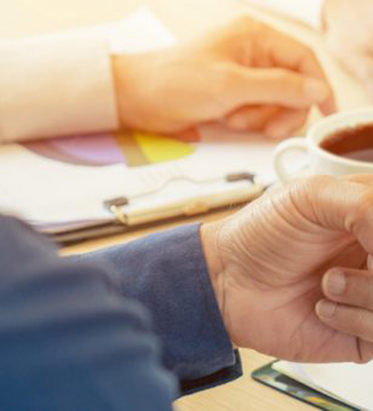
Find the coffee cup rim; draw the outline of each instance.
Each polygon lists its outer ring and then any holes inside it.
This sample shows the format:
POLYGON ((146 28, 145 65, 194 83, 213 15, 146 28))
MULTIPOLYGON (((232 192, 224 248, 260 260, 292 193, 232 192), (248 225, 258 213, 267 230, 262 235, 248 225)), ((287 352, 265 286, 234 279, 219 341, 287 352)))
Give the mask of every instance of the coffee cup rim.
POLYGON ((341 128, 336 127, 328 133, 321 133, 326 127, 331 125, 338 121, 351 121, 351 126, 353 126, 354 117, 356 122, 358 122, 357 117, 366 117, 365 121, 361 120, 361 124, 373 123, 373 107, 367 107, 358 109, 345 111, 334 114, 327 117, 312 127, 307 134, 306 137, 309 143, 316 152, 330 160, 338 160, 347 165, 356 166, 361 166, 365 168, 373 169, 373 163, 372 163, 351 159, 331 153, 321 147, 320 144, 326 138, 333 133, 341 129, 348 127, 348 124, 341 125, 341 128), (319 138, 320 134, 323 136, 319 138))

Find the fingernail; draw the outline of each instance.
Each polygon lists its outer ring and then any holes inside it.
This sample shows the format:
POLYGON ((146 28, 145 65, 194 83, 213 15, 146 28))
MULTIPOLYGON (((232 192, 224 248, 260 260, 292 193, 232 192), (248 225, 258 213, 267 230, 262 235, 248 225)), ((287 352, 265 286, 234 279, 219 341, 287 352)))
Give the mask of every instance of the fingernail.
POLYGON ((316 309, 317 314, 321 317, 328 318, 332 318, 335 313, 337 306, 337 304, 333 302, 326 300, 322 300, 317 304, 316 309))
POLYGON ((326 279, 326 290, 328 294, 337 296, 342 294, 345 290, 346 286, 346 277, 344 273, 340 270, 332 270, 327 274, 326 279))
POLYGON ((312 99, 320 102, 325 100, 328 96, 329 92, 327 86, 320 81, 312 79, 308 79, 305 83, 305 93, 312 99))

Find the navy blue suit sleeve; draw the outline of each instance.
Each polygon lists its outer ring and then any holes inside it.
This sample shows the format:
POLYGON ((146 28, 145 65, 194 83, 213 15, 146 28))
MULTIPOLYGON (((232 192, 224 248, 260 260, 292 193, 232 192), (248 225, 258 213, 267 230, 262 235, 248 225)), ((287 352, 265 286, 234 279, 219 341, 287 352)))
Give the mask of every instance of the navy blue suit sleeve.
POLYGON ((189 393, 230 381, 240 376, 242 372, 239 355, 233 351, 232 345, 224 326, 212 287, 205 261, 200 240, 200 225, 192 225, 152 235, 125 245, 120 245, 100 251, 75 257, 79 261, 84 261, 93 264, 109 263, 118 275, 121 293, 125 296, 139 301, 150 310, 156 332, 162 342, 162 354, 163 364, 179 377, 182 394, 189 393))
POLYGON ((152 329, 149 312, 139 304, 129 300, 118 291, 122 288, 122 279, 103 263, 75 262, 59 258, 52 246, 22 223, 12 218, 0 217, 0 409, 9 411, 16 410, 40 411, 125 410, 131 411, 154 410, 171 410, 171 403, 177 393, 177 383, 173 376, 163 368, 161 363, 159 342, 152 329))

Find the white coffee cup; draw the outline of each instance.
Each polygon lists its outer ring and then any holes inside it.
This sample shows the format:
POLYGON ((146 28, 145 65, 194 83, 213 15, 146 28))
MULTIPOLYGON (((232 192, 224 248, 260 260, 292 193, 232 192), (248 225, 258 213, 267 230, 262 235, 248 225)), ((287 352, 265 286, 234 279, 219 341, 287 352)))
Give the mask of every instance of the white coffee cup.
POLYGON ((325 118, 311 128, 307 134, 306 138, 292 138, 280 143, 275 152, 274 166, 277 174, 281 181, 285 182, 302 175, 326 174, 340 176, 340 175, 373 173, 373 163, 360 161, 351 159, 330 153, 321 147, 321 143, 329 136, 339 131, 346 129, 373 123, 373 108, 365 108, 339 113, 325 118), (294 161, 294 155, 290 161, 289 156, 290 152, 299 154, 307 158, 306 163, 302 169, 294 172, 289 170, 292 161, 294 161))

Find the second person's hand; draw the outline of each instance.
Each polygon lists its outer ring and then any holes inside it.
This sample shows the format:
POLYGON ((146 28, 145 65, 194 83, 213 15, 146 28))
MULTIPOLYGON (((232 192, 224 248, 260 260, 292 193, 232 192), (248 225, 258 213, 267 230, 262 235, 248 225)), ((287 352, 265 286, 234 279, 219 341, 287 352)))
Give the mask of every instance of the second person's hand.
POLYGON ((188 44, 152 53, 115 56, 113 61, 119 111, 123 126, 161 133, 173 134, 192 129, 202 124, 212 122, 222 122, 229 127, 236 130, 262 132, 271 137, 278 138, 286 137, 303 125, 312 106, 317 104, 325 115, 335 111, 333 95, 324 73, 312 51, 306 46, 266 25, 248 17, 243 17, 226 26, 188 44))

